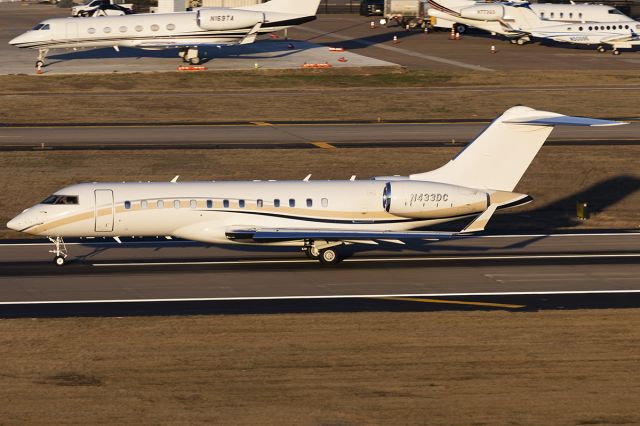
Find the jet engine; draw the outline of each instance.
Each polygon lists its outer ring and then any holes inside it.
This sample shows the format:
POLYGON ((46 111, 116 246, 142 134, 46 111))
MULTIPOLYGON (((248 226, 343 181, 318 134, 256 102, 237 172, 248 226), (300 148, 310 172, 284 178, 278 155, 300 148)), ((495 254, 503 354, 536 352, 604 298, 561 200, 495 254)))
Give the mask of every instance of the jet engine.
POLYGON ((205 30, 222 30, 245 29, 250 29, 256 24, 264 21, 264 13, 260 12, 243 10, 237 10, 225 8, 208 8, 206 9, 198 9, 196 17, 198 26, 205 30))
POLYGON ((490 200, 489 194, 481 190, 440 183, 417 181, 395 181, 386 183, 382 196, 382 201, 384 209, 391 214, 402 217, 420 219, 433 219, 460 216, 482 212, 489 206, 490 200))
POLYGON ((480 5, 467 7, 460 10, 460 16, 463 18, 486 21, 498 21, 502 19, 505 14, 504 7, 500 5, 492 4, 494 5, 489 4, 485 5, 480 5))

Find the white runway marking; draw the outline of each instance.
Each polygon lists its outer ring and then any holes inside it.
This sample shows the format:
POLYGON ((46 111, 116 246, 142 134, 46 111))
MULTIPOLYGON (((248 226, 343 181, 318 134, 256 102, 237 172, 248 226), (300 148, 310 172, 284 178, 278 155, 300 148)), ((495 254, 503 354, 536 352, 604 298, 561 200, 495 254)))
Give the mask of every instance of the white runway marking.
POLYGON ((102 303, 136 303, 145 302, 149 303, 158 302, 187 302, 210 301, 250 301, 283 300, 310 300, 333 299, 387 298, 394 297, 456 297, 479 296, 509 296, 520 295, 524 296, 533 295, 569 295, 592 294, 640 294, 640 290, 630 289, 632 290, 596 290, 574 291, 550 291, 528 292, 493 292, 463 293, 434 293, 370 294, 299 296, 276 296, 254 297, 229 297, 207 298, 177 298, 155 299, 115 299, 93 300, 62 300, 30 301, 0 302, 0 305, 24 305, 47 304, 78 304, 85 303, 89 304, 102 303))
MULTIPOLYGON (((402 257, 380 258, 355 258, 343 260, 346 262, 353 263, 398 262, 437 261, 474 260, 518 260, 522 259, 527 260, 554 259, 580 259, 589 258, 593 259, 608 258, 640 258, 640 253, 628 253, 624 254, 569 254, 547 255, 516 255, 494 256, 460 256, 438 257, 402 257)), ((97 267, 147 266, 183 266, 206 265, 246 265, 279 264, 316 263, 319 261, 308 259, 293 259, 289 260, 246 260, 224 261, 197 261, 175 262, 143 262, 109 263, 93 263, 92 266, 97 267)))

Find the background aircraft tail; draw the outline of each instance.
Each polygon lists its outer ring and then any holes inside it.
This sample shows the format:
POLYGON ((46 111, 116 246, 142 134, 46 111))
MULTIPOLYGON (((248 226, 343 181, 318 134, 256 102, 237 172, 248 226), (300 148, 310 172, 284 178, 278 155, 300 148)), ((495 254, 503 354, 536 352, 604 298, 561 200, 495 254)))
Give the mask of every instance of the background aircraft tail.
POLYGON ((307 16, 315 16, 321 0, 270 0, 269 2, 247 7, 240 7, 239 9, 251 10, 267 12, 276 12, 307 16))
POLYGON ((626 124, 614 121, 566 116, 555 113, 535 110, 524 106, 516 106, 508 110, 496 119, 478 136, 447 164, 433 171, 411 175, 410 179, 445 183, 474 188, 513 191, 519 181, 550 134, 555 125, 564 125, 600 126, 626 124))

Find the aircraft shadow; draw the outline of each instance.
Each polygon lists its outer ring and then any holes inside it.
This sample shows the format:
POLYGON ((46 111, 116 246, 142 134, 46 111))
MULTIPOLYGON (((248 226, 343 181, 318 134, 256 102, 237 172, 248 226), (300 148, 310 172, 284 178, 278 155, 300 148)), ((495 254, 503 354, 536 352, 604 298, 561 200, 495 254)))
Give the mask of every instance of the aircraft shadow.
MULTIPOLYGON (((299 52, 311 49, 316 47, 308 43, 295 41, 259 41, 253 44, 241 46, 201 47, 202 64, 215 59, 232 58, 253 61, 260 59, 273 59, 286 57, 299 52), (289 48, 289 44, 293 44, 293 48, 289 48)), ((103 48, 73 51, 50 55, 48 65, 52 65, 67 60, 88 59, 157 58, 178 59, 178 49, 148 50, 133 48, 121 47, 119 52, 111 48, 103 48)))

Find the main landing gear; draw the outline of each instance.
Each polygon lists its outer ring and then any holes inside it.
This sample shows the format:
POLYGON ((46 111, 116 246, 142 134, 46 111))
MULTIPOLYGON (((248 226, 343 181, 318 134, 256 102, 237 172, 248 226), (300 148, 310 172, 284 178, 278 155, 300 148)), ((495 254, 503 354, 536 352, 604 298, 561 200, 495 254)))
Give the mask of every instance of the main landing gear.
MULTIPOLYGON (((601 45, 597 47, 597 51, 601 53, 602 53, 606 52, 606 48, 603 46, 601 45)), ((621 52, 617 49, 614 47, 611 52, 614 55, 620 55, 621 52)))
POLYGON ((200 64, 201 60, 199 56, 199 52, 197 47, 191 47, 187 49, 181 49, 179 52, 179 56, 182 58, 183 62, 188 63, 192 65, 196 65, 200 64))
POLYGON ((329 243, 319 244, 316 242, 309 242, 302 248, 305 255, 311 259, 320 261, 321 264, 326 265, 335 265, 344 259, 337 250, 337 247, 343 243, 329 243))
POLYGON ((50 250, 50 253, 54 254, 54 263, 58 266, 64 266, 67 256, 67 249, 62 237, 47 237, 54 245, 54 249, 50 250))

